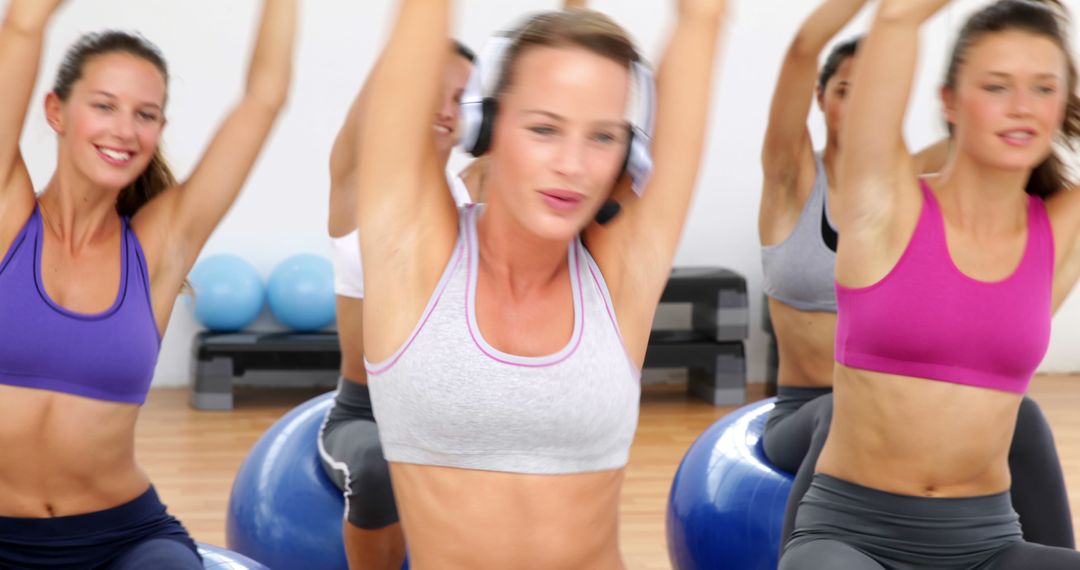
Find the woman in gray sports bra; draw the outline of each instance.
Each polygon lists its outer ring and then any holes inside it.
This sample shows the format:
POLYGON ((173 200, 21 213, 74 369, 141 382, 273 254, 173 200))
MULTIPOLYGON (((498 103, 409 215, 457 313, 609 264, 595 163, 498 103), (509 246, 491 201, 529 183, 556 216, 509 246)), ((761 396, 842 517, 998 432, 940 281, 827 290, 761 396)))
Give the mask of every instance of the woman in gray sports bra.
POLYGON ((717 44, 725 13, 725 0, 678 0, 675 30, 660 68, 654 174, 639 199, 633 194, 626 164, 631 142, 627 121, 638 54, 624 32, 607 17, 587 10, 545 13, 529 19, 509 40, 492 99, 484 104, 491 129, 484 205, 455 209, 431 143, 429 117, 415 110, 434 107, 451 9, 449 0, 400 0, 394 28, 368 83, 370 106, 381 111, 361 124, 358 137, 364 152, 358 171, 358 223, 365 274, 364 342, 369 386, 413 568, 623 568, 618 542, 618 509, 621 480, 637 421, 639 376, 655 308, 667 279, 700 164, 717 44), (614 198, 623 212, 603 227, 592 222, 599 210, 614 198))
MULTIPOLYGON (((779 350, 779 391, 776 406, 769 416, 763 439, 764 452, 777 467, 798 474, 791 494, 781 544, 790 536, 798 503, 808 487, 830 424, 836 320, 835 264, 837 236, 828 211, 830 180, 841 143, 839 138, 853 61, 858 49, 858 38, 834 46, 819 73, 816 62, 825 45, 867 4, 866 0, 825 0, 803 24, 786 55, 776 87, 762 154, 764 181, 759 222, 764 278, 763 282, 779 350), (824 151, 815 154, 806 124, 816 75, 816 99, 824 115, 828 134, 824 151)), ((1075 547, 1071 519, 1062 473, 1049 426, 1036 403, 1026 397, 1020 409, 1010 456, 1013 485, 1011 491, 1014 507, 1020 516, 1025 540, 1053 546, 1075 547)), ((947 141, 931 146, 914 157, 918 172, 935 172, 944 165, 948 150, 947 141)))

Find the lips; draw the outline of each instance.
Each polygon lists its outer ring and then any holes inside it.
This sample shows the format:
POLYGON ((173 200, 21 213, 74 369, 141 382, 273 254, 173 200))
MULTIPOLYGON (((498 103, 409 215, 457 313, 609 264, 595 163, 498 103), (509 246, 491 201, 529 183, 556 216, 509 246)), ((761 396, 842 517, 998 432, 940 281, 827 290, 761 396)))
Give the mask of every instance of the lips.
POLYGON ((135 153, 132 151, 95 145, 98 155, 106 162, 111 165, 118 166, 125 166, 130 163, 135 153))
POLYGON ((449 135, 453 133, 453 128, 447 125, 438 123, 433 123, 433 129, 437 135, 449 135))
POLYGON ((574 210, 581 206, 584 202, 584 195, 569 190, 555 189, 547 189, 540 191, 542 199, 549 208, 559 212, 569 212, 574 210))
POLYGON ((1037 133, 1034 129, 1026 128, 1018 128, 999 132, 998 135, 1006 144, 1013 146, 1025 146, 1031 143, 1035 138, 1037 133))

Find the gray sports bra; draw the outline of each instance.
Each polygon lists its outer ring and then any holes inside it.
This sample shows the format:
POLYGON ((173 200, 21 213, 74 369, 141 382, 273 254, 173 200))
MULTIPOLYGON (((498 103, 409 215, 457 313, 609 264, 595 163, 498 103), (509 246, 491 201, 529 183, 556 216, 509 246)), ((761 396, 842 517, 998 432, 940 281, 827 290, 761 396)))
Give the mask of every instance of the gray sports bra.
POLYGON ((836 232, 828 218, 828 182, 821 154, 815 154, 816 174, 814 185, 792 232, 785 240, 778 244, 762 247, 762 255, 764 279, 763 288, 766 295, 802 311, 837 312, 835 290, 836 232))
POLYGON ((630 360, 618 329, 608 291, 597 265, 578 239, 570 245, 568 257, 573 298, 574 326, 569 343, 558 352, 544 357, 524 357, 504 353, 486 343, 476 323, 475 305, 477 266, 476 221, 481 205, 462 208, 458 242, 417 327, 400 349, 384 362, 366 362, 369 386, 384 453, 388 461, 531 474, 564 474, 617 469, 625 466, 637 423, 640 392, 640 372, 630 360))

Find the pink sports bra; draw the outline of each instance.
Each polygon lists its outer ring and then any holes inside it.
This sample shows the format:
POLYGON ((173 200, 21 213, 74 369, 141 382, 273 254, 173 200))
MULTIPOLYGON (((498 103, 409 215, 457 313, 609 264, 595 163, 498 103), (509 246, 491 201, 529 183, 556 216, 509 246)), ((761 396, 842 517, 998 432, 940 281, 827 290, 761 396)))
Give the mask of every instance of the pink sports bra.
POLYGON ((919 220, 904 253, 891 271, 876 284, 861 288, 849 288, 836 284, 838 316, 835 356, 837 362, 853 368, 935 380, 1023 394, 1048 347, 1051 324, 1054 253, 1053 235, 1043 201, 1033 196, 1028 197, 1028 236, 1024 254, 1013 274, 999 281, 985 282, 968 277, 954 264, 948 250, 942 215, 937 201, 925 182, 920 183, 924 200, 919 220))

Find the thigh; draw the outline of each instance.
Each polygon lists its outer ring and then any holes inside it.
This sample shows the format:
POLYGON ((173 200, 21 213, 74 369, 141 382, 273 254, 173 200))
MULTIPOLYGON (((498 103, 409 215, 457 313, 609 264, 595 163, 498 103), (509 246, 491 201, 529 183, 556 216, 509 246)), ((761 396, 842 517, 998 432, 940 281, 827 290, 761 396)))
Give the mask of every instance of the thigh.
POLYGON ((102 570, 143 570, 147 569, 162 570, 203 570, 203 565, 199 556, 186 544, 180 541, 166 538, 152 538, 140 542, 129 548, 125 552, 103 567, 102 570))
POLYGON ((1026 542, 1018 542, 1004 549, 985 566, 985 570, 1071 570, 1080 569, 1080 552, 1064 548, 1047 546, 1026 542))
POLYGON ((778 546, 782 548, 790 537, 795 527, 795 520, 800 502, 811 484, 816 468, 817 461, 828 436, 831 421, 833 406, 833 396, 830 394, 816 399, 805 406, 799 412, 806 411, 812 417, 810 444, 801 463, 798 468, 787 502, 781 536, 781 542, 778 546))
POLYGON ((321 457, 324 467, 342 490, 347 490, 345 480, 372 479, 389 481, 389 469, 380 443, 377 424, 372 421, 358 419, 346 422, 339 422, 321 435, 321 457))
POLYGON ((823 570, 827 569, 860 570, 885 570, 884 566, 857 549, 841 541, 832 539, 811 540, 797 541, 788 547, 781 558, 778 570, 823 570))
POLYGON ((795 473, 803 461, 810 447, 821 402, 827 396, 823 396, 810 401, 795 409, 789 406, 778 406, 770 413, 762 438, 763 451, 773 465, 790 473, 795 473))
POLYGON ((320 454, 324 468, 336 485, 345 492, 347 504, 346 515, 348 522, 359 529, 376 530, 384 528, 399 521, 388 464, 385 459, 379 439, 376 422, 364 420, 353 420, 348 422, 340 422, 324 435, 320 442, 320 454))
POLYGON ((1012 481, 1010 492, 1014 509, 1019 514, 1024 540, 1029 542, 1072 549, 1075 545, 1071 513, 1061 465, 1050 426, 1036 403, 1026 396, 1020 405, 1015 431, 1008 458, 1012 481))

